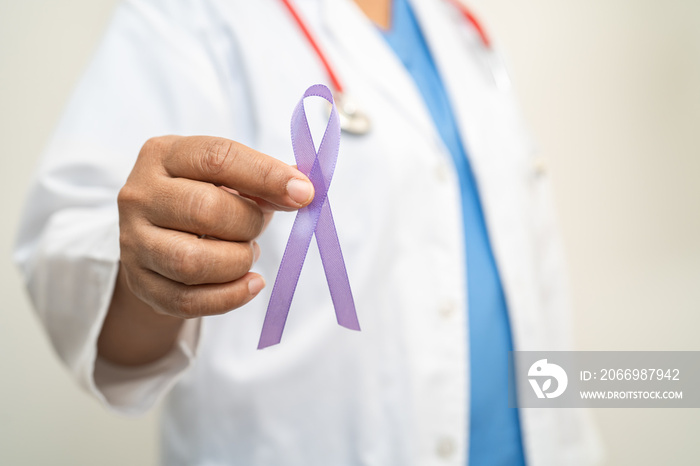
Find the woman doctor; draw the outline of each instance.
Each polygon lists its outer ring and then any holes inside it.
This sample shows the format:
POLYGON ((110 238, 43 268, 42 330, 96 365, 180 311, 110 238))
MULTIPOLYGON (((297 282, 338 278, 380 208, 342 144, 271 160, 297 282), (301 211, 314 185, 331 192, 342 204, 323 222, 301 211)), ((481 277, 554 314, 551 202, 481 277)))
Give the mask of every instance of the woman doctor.
MULTIPOLYGON (((557 242, 546 197, 546 180, 533 169, 531 149, 509 92, 501 83, 489 40, 455 2, 443 0, 332 0, 187 1, 130 0, 121 4, 41 163, 28 203, 16 252, 35 306, 59 355, 82 385, 113 411, 139 414, 166 396, 162 428, 164 465, 390 465, 593 464, 598 453, 580 413, 567 410, 518 410, 507 406, 507 354, 510 349, 551 350, 567 348, 567 305, 557 242), (360 334, 337 327, 317 250, 311 246, 295 296, 281 345, 255 350, 271 287, 294 216, 272 212, 296 210, 311 203, 315 190, 305 175, 294 168, 288 129, 290 111, 307 85, 329 81, 328 61, 373 127, 364 135, 343 134, 335 176, 329 193, 362 328, 360 334)), ((312 124, 325 125, 323 110, 306 107, 312 124)))

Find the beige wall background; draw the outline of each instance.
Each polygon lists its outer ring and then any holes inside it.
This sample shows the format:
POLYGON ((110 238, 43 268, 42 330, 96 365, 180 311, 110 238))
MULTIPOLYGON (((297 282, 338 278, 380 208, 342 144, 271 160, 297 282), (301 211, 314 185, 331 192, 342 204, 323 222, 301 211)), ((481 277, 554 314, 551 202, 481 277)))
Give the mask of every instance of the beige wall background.
MULTIPOLYGON (((470 2, 505 50, 522 106, 553 180, 557 209, 568 255, 576 308, 577 348, 591 350, 700 350, 698 337, 700 293, 700 2, 696 0, 474 0, 470 2)), ((9 256, 21 205, 34 165, 113 8, 116 0, 0 0, 0 201, 2 205, 0 284, 4 303, 0 318, 0 464, 17 465, 149 465, 157 462, 157 414, 138 419, 124 419, 108 413, 77 389, 58 363, 34 317, 9 256)), ((697 465, 699 453, 700 410, 594 410, 594 414, 609 454, 609 465, 697 465)))

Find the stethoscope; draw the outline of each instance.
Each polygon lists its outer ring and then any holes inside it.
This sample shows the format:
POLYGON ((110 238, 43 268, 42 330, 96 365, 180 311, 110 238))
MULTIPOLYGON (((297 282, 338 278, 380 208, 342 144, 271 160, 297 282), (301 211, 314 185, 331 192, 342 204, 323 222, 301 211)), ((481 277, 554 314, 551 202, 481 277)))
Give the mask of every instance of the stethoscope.
MULTIPOLYGON (((358 135, 366 134, 371 128, 371 120, 347 93, 340 79, 308 27, 305 21, 300 15, 291 0, 281 0, 288 10, 323 66, 328 76, 339 117, 342 130, 348 133, 358 135)), ((448 0, 474 28, 489 56, 495 59, 496 55, 492 49, 492 43, 481 24, 469 9, 458 0, 448 0)), ((508 80, 507 75, 500 65, 494 67, 492 63, 490 67, 495 82, 499 87, 508 86, 508 80)))

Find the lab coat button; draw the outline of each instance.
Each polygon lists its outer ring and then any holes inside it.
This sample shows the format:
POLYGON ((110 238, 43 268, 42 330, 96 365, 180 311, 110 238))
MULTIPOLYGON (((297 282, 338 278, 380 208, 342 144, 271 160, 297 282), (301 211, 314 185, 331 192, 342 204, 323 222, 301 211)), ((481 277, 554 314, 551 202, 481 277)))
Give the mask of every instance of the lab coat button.
POLYGON ((536 156, 533 161, 533 169, 536 176, 541 176, 547 173, 547 166, 546 162, 543 157, 539 156, 536 156))
POLYGON ((447 436, 439 438, 436 447, 436 452, 439 457, 445 459, 449 459, 455 454, 456 450, 456 444, 453 438, 447 436))
POLYGON ((451 300, 443 302, 439 310, 440 315, 445 319, 450 319, 455 314, 457 310, 457 306, 455 302, 451 300))

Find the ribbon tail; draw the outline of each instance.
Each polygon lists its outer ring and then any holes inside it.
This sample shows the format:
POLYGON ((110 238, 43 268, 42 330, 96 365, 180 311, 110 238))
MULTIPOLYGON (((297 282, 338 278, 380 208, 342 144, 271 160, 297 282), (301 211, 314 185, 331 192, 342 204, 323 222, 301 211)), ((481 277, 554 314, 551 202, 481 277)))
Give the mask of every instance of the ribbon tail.
POLYGON ((335 226, 328 198, 326 198, 322 206, 317 225, 315 235, 334 307, 338 324, 346 328, 359 331, 360 327, 352 294, 345 264, 335 226))
POLYGON ((264 321, 259 342, 258 349, 262 349, 280 343, 292 300, 311 241, 314 228, 314 214, 308 207, 298 211, 293 225, 273 288, 264 321))
POLYGON ((316 228, 323 205, 327 198, 327 187, 322 177, 321 167, 317 157, 308 176, 317 191, 317 195, 308 206, 303 208, 298 211, 286 246, 271 295, 259 342, 258 349, 262 349, 279 343, 282 335, 293 297, 310 244, 316 228))

